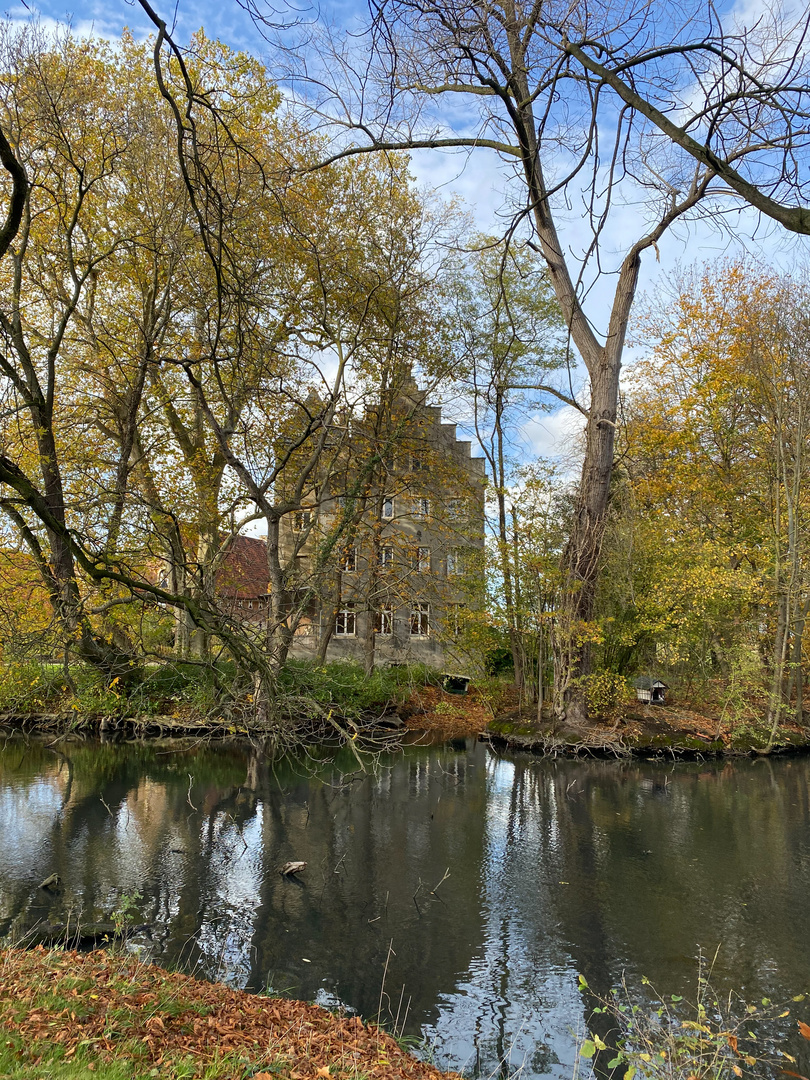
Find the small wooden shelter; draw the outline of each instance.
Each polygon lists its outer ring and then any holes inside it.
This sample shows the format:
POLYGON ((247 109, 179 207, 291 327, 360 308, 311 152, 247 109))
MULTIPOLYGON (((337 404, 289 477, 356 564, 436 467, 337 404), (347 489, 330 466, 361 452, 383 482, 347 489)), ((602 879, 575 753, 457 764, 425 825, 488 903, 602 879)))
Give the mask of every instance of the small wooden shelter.
POLYGON ((445 672, 442 676, 442 688, 450 694, 463 695, 467 694, 471 680, 470 676, 457 675, 445 672))
POLYGON ((665 702, 665 692, 669 687, 661 680, 652 678, 648 676, 644 676, 636 679, 634 683, 637 700, 646 704, 659 704, 663 705, 665 702))

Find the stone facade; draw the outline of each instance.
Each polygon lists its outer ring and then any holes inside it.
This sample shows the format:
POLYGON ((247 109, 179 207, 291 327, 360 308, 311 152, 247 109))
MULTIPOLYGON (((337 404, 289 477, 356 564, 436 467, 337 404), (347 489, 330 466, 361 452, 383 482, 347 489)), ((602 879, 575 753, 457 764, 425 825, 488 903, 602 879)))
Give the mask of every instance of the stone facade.
POLYGON ((367 408, 360 419, 345 422, 343 448, 305 500, 303 508, 283 518, 280 541, 283 562, 296 568, 291 577, 290 604, 297 611, 291 655, 322 660, 351 659, 372 666, 422 662, 440 670, 471 673, 476 665, 470 645, 476 610, 480 606, 483 576, 485 470, 483 459, 471 457, 471 442, 457 439, 455 424, 442 422, 440 407, 430 405, 412 377, 407 375, 384 409, 378 404, 367 408))

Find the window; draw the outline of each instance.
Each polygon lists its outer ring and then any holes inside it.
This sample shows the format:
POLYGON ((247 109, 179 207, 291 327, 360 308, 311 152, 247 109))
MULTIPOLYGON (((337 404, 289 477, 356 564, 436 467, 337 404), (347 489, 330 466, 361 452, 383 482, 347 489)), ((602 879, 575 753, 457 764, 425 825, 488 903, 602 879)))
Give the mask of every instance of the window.
POLYGON ((393 567, 394 563, 394 545, 386 544, 380 547, 379 556, 379 563, 382 569, 389 569, 393 567))
POLYGON ((447 507, 447 516, 449 520, 457 521, 462 519, 465 515, 465 501, 461 498, 455 497, 448 500, 447 507))
POLYGON ((382 508, 382 519, 392 519, 394 516, 394 501, 393 496, 386 495, 383 499, 382 508))
POLYGON ((335 636, 354 636, 356 632, 356 618, 355 605, 352 603, 346 603, 337 613, 335 627, 335 636))
POLYGON ((393 631, 393 608, 391 604, 382 604, 376 615, 375 626, 376 633, 381 636, 390 636, 393 631))
POLYGON ((461 604, 451 604, 448 610, 447 621, 447 631, 452 640, 456 641, 460 637, 463 625, 465 610, 465 605, 461 604))
POLYGON ((313 518, 313 514, 312 510, 307 509, 303 510, 295 511, 293 518, 293 527, 294 531, 301 532, 310 528, 313 518))
POLYGON ((429 573, 431 568, 431 551, 429 547, 423 547, 421 546, 416 548, 414 555, 414 568, 417 572, 424 573, 429 573))
POLYGON ((430 499, 423 497, 419 497, 414 500, 414 515, 420 517, 428 517, 430 513, 430 499))
POLYGON ((352 573, 357 571, 357 547, 349 547, 343 552, 342 564, 341 568, 343 572, 347 572, 352 573))
POLYGON ((419 602, 414 604, 411 611, 410 624, 410 632, 411 636, 427 637, 429 633, 429 621, 430 607, 429 603, 419 602))
POLYGON ((418 472, 426 470, 427 466, 423 457, 416 454, 411 454, 411 472, 418 472))
POLYGON ((462 571, 462 551, 458 548, 452 548, 447 551, 446 560, 446 572, 448 577, 460 574, 462 571))

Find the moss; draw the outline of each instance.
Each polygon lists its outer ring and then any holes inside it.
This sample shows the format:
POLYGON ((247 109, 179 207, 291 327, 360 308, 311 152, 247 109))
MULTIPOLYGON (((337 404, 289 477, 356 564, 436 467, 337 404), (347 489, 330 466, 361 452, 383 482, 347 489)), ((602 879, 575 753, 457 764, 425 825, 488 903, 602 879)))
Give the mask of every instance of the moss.
POLYGON ((527 737, 539 737, 543 734, 537 726, 529 723, 524 720, 507 719, 499 720, 496 719, 488 724, 487 729, 493 735, 504 738, 508 738, 516 736, 527 737))

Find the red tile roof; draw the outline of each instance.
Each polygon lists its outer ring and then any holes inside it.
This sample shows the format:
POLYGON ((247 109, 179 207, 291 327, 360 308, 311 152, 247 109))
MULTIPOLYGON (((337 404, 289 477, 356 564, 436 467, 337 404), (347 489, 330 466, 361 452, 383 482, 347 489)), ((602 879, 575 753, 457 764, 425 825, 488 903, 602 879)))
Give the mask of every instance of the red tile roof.
POLYGON ((269 589, 266 544, 264 540, 240 535, 235 537, 230 541, 222 563, 216 575, 216 591, 220 596, 237 599, 251 599, 266 595, 269 589))

